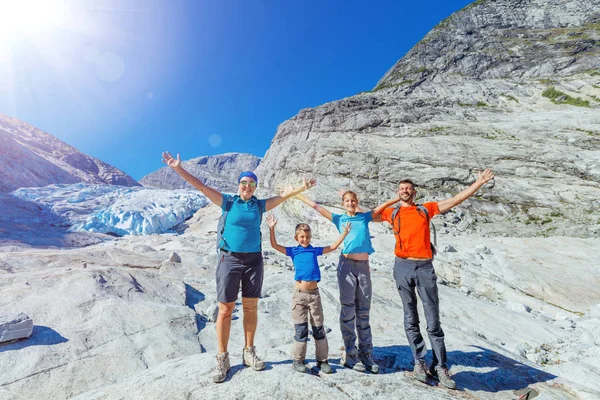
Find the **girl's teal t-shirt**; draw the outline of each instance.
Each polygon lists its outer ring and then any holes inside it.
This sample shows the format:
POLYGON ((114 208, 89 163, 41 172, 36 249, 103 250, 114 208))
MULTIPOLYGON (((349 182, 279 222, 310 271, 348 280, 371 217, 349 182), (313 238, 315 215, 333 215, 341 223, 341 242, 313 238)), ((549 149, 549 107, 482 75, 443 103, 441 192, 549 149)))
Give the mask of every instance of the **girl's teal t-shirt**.
POLYGON ((350 216, 346 214, 332 214, 332 221, 336 226, 340 234, 343 230, 343 227, 347 222, 351 222, 351 229, 343 242, 344 247, 341 254, 366 253, 371 254, 375 251, 372 246, 370 234, 368 227, 368 223, 372 220, 372 212, 365 212, 363 213, 358 213, 354 216, 350 216))

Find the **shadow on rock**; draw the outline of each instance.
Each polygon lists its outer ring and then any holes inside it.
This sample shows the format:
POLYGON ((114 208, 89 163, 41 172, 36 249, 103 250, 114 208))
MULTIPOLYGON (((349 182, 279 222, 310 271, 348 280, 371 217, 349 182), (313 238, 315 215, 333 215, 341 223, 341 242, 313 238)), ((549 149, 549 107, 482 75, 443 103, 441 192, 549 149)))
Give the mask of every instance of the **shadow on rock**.
POLYGON ((186 283, 185 286, 186 293, 185 296, 185 304, 192 309, 195 310, 195 305, 204 300, 205 299, 205 295, 190 285, 186 283))
MULTIPOLYGON (((474 391, 496 392, 522 389, 532 384, 554 380, 556 376, 522 363, 491 350, 477 346, 471 346, 476 350, 471 352, 457 351, 452 351, 447 354, 449 367, 456 366, 467 367, 474 370, 453 372, 453 377, 459 388, 474 391)), ((412 370, 414 366, 413 356, 409 346, 393 345, 395 346, 377 347, 373 348, 373 357, 380 366, 382 374, 386 374, 412 370)), ((428 350, 427 361, 428 365, 431 365, 432 353, 428 350)))
POLYGON ((35 346, 48 346, 68 342, 68 339, 64 337, 54 330, 45 326, 34 326, 32 334, 29 338, 10 343, 0 344, 0 352, 13 351, 19 350, 26 347, 35 346))
POLYGON ((485 371, 459 371, 454 374, 454 378, 459 385, 463 388, 475 391, 497 392, 508 390, 516 390, 524 388, 535 383, 550 381, 558 377, 556 376, 527 365, 498 353, 488 349, 477 346, 472 346, 480 351, 471 352, 453 351, 448 353, 448 359, 451 365, 458 365, 485 369, 485 371))

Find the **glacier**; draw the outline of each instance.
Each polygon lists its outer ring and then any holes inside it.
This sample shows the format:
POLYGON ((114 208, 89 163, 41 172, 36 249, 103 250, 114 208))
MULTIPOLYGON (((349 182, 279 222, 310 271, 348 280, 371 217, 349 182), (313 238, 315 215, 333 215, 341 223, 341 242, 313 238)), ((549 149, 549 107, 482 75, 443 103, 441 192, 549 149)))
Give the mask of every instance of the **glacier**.
POLYGON ((167 232, 190 217, 199 209, 207 205, 208 201, 200 192, 192 190, 169 190, 80 183, 74 184, 59 184, 42 187, 21 188, 11 193, 12 196, 22 200, 24 204, 33 203, 41 208, 43 217, 50 225, 67 227, 70 232, 92 232, 119 235, 144 235, 167 232), (56 221, 57 215, 61 222, 56 221))

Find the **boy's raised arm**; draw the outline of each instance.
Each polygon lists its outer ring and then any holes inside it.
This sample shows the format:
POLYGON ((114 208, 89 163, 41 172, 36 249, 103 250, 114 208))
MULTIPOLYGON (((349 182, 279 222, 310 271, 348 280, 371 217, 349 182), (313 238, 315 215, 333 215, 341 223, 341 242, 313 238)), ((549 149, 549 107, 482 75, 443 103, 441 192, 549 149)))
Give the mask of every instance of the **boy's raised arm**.
POLYGON ((351 229, 351 223, 347 222, 343 227, 344 230, 340 236, 332 245, 323 248, 323 254, 325 254, 333 251, 336 250, 343 241, 351 229))
POLYGON ((275 229, 274 229, 277 222, 276 218, 271 214, 269 215, 268 215, 266 219, 269 227, 270 234, 270 238, 271 246, 276 250, 284 254, 286 254, 286 249, 285 247, 278 244, 276 240, 275 233, 275 229))
POLYGON ((331 221, 333 217, 331 212, 323 207, 312 200, 309 199, 302 195, 299 194, 295 196, 310 207, 314 209, 318 212, 324 217, 331 221))

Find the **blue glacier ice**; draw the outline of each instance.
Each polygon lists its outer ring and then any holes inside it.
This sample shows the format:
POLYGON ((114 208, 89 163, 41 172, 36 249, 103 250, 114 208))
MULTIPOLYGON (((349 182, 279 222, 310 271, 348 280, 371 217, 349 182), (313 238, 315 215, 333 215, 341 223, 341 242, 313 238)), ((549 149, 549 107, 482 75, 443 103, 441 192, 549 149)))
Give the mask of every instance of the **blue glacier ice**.
POLYGON ((121 236, 130 234, 139 235, 158 233, 164 233, 193 215, 199 209, 207 205, 207 200, 200 192, 191 190, 176 190, 154 189, 139 187, 128 187, 109 185, 95 185, 79 183, 67 185, 53 185, 36 188, 22 188, 13 192, 12 196, 40 206, 43 214, 62 217, 63 224, 70 226, 69 231, 85 231, 103 233, 111 233, 121 236))

